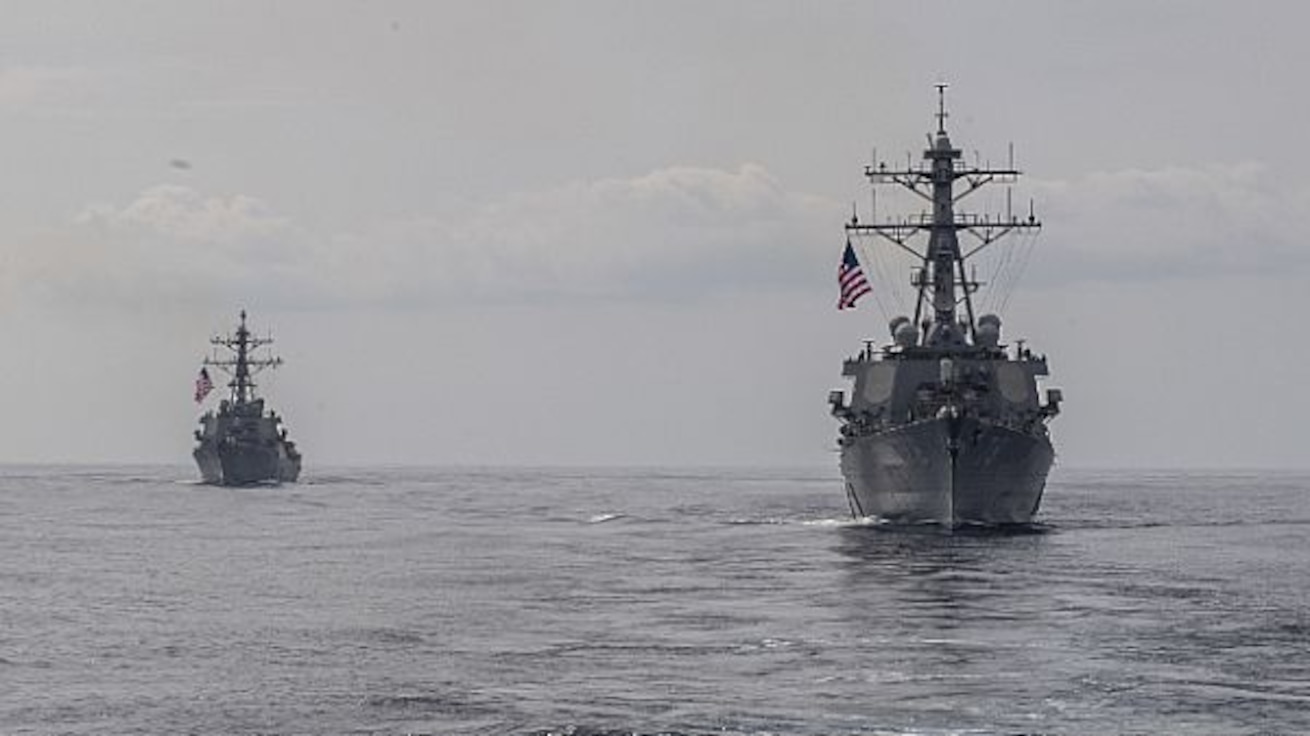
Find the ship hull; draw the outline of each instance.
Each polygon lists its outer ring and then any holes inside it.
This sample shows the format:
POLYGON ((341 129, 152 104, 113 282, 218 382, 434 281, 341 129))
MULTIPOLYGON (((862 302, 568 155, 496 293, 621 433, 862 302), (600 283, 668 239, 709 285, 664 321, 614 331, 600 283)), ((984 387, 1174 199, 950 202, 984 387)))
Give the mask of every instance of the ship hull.
POLYGON ((970 524, 997 525, 1029 523, 1037 511, 1055 454, 1048 438, 973 419, 942 417, 899 426, 888 430, 852 438, 842 447, 841 466, 853 514, 902 523, 932 523, 950 526, 970 524))
POLYGON ((231 442, 204 442, 195 449, 193 454, 205 483, 229 486, 241 486, 295 482, 298 478, 300 470, 300 458, 298 454, 293 454, 281 443, 255 445, 231 442))

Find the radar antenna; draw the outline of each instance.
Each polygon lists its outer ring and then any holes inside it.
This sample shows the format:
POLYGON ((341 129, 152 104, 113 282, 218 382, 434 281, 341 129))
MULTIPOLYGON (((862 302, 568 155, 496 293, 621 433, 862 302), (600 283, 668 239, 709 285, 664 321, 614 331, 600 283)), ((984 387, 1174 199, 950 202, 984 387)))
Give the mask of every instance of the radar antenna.
POLYGON ((940 82, 935 85, 938 92, 939 109, 936 115, 938 123, 937 135, 945 135, 944 121, 950 115, 946 112, 944 99, 945 91, 949 85, 943 82, 940 82))
POLYGON ((252 335, 246 324, 247 312, 243 309, 240 313, 240 322, 235 333, 229 335, 215 336, 210 339, 211 345, 232 351, 232 357, 222 358, 212 356, 204 358, 204 365, 216 367, 232 377, 227 385, 231 390, 231 399, 234 404, 239 405, 245 404, 255 399, 253 375, 266 368, 274 368, 284 364, 281 357, 255 358, 252 353, 258 348, 273 343, 272 337, 261 338, 252 335))
POLYGON ((989 216, 955 211, 956 203, 990 183, 1014 184, 1021 172, 1014 167, 1012 148, 1009 167, 1000 168, 962 162, 962 151, 953 146, 946 131, 945 83, 938 83, 937 133, 922 156, 928 165, 915 167, 907 160, 904 168, 894 168, 876 160, 865 168, 864 174, 874 188, 888 184, 898 185, 930 204, 932 210, 918 215, 878 221, 876 212, 869 223, 860 223, 854 218, 846 226, 847 233, 877 235, 916 257, 923 264, 913 275, 911 283, 918 291, 914 324, 926 326, 923 344, 928 347, 964 348, 977 333, 972 296, 981 284, 967 273, 965 260, 1010 233, 1041 230, 1031 204, 1026 220, 1015 216, 1009 205, 1008 193, 1006 213, 989 216), (929 235, 926 250, 921 252, 911 245, 911 239, 922 233, 929 235), (976 240, 967 251, 962 250, 958 234, 965 233, 976 240), (964 305, 965 321, 957 320, 957 307, 964 305), (931 319, 925 319, 924 309, 931 309, 931 319))

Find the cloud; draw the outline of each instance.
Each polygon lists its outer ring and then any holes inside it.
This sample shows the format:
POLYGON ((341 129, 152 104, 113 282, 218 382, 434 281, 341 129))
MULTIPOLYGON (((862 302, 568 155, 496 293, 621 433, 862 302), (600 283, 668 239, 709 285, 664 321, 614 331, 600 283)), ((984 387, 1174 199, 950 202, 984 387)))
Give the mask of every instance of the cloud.
POLYGON ((305 240, 288 219, 274 214, 262 202, 250 196, 206 197, 186 187, 167 185, 148 188, 126 205, 98 204, 86 207, 63 229, 47 232, 13 249, 7 256, 20 287, 56 302, 107 304, 153 309, 239 295, 249 286, 259 286, 263 276, 287 272, 297 257, 296 247, 305 240))
POLYGON ((440 267, 460 273, 472 283, 499 288, 507 282, 521 289, 584 294, 651 294, 668 291, 689 295, 726 287, 772 285, 795 280, 794 267, 803 268, 809 252, 833 226, 837 206, 819 198, 788 191, 760 165, 747 164, 734 171, 689 167, 664 168, 636 178, 578 182, 550 191, 519 195, 479 209, 434 233, 445 247, 436 251, 440 267))
MULTIPOLYGON (((548 190, 519 193, 440 216, 417 216, 329 232, 311 222, 298 222, 251 194, 208 195, 176 184, 148 188, 127 203, 89 205, 37 255, 18 255, 16 267, 35 272, 49 297, 131 304, 253 299, 306 308, 349 306, 594 299, 691 300, 732 291, 816 291, 828 288, 845 208, 834 200, 790 190, 761 165, 746 164, 732 170, 684 166, 664 168, 634 177, 571 182, 548 190)), ((1310 192, 1276 187, 1268 170, 1256 164, 1103 172, 1062 180, 1032 181, 1028 187, 1045 222, 1025 288, 1078 281, 1176 279, 1237 272, 1271 274, 1302 270, 1310 263, 1310 252, 1298 239, 1310 216, 1310 192)), ((997 263, 1012 269, 1023 260, 999 245, 979 257, 979 275, 1003 293, 1014 284, 991 274, 997 263)), ((904 280, 909 266, 866 261, 885 281, 904 280)), ((995 201, 969 199, 970 209, 997 210, 995 201)))
MULTIPOLYGON (((1015 189, 1014 209, 1026 216, 1030 195, 1043 226, 1039 235, 1011 234, 971 258, 971 271, 985 285, 973 302, 980 311, 1005 311, 1012 296, 1038 289, 1097 283, 1130 284, 1206 281, 1215 277, 1242 276, 1271 280, 1287 278, 1304 279, 1310 264, 1310 247, 1300 235, 1310 227, 1310 190, 1290 188, 1264 164, 1248 163, 1093 172, 1064 179, 1025 179, 1015 189)), ((913 295, 897 283, 887 286, 889 272, 900 280, 910 265, 903 259, 897 271, 879 270, 877 259, 866 256, 884 301, 890 297, 901 312, 913 308, 913 295)), ((1005 188, 994 186, 964 200, 959 210, 997 215, 1006 211, 1005 188)), ((964 235, 961 242, 967 250, 976 241, 964 235)))
POLYGON ((280 213, 257 197, 241 194, 211 197, 184 186, 164 185, 147 188, 128 203, 88 205, 34 257, 28 252, 17 260, 38 274, 48 297, 132 303, 222 298, 253 294, 299 306, 435 303, 445 301, 639 297, 651 299, 686 299, 730 289, 788 288, 808 281, 796 274, 809 268, 826 275, 839 206, 821 198, 789 191, 761 166, 749 164, 732 171, 676 166, 632 178, 574 182, 545 191, 518 194, 442 217, 418 217, 379 223, 348 232, 323 232, 280 213))
POLYGON ((83 68, 71 67, 28 66, 0 66, 0 106, 10 107, 27 106, 40 103, 57 101, 68 94, 84 88, 97 73, 83 68))
POLYGON ((1310 225, 1310 190, 1290 188, 1265 165, 1254 163, 1092 173, 1075 179, 1035 181, 1033 191, 1045 224, 1040 253, 1034 263, 1035 276, 1047 281, 1176 279, 1235 273, 1268 275, 1304 270, 1310 263, 1310 251, 1301 235, 1310 225))
POLYGON ((76 223, 113 230, 144 230, 159 236, 183 241, 221 243, 274 235, 286 228, 288 219, 273 215, 263 203, 252 197, 238 194, 226 199, 218 197, 204 197, 187 187, 175 185, 161 185, 143 191, 134 201, 121 208, 103 204, 90 206, 76 217, 76 223))

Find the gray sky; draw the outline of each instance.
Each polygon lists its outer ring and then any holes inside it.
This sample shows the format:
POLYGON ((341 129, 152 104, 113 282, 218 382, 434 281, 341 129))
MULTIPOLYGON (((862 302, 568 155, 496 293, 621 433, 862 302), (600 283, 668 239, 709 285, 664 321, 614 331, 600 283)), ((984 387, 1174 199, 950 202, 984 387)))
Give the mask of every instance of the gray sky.
POLYGON ((1305 467, 1304 320, 1310 309, 1305 71, 1308 5, 1290 2, 953 2, 224 2, 7 2, 0 37, 0 321, 6 359, 0 363, 0 462, 189 462, 192 381, 211 334, 229 327, 244 306, 260 332, 272 330, 287 366, 261 383, 314 466, 366 463, 479 464, 832 464, 835 429, 823 399, 864 336, 885 337, 885 317, 871 298, 852 314, 835 312, 835 267, 852 201, 869 202, 860 172, 874 145, 886 156, 918 155, 932 123, 935 81, 950 81, 948 126, 957 145, 999 163, 1011 141, 1028 176, 1015 195, 1035 199, 1046 226, 1006 312, 1006 333, 1047 354, 1067 403, 1053 430, 1064 465, 1127 467, 1305 467))

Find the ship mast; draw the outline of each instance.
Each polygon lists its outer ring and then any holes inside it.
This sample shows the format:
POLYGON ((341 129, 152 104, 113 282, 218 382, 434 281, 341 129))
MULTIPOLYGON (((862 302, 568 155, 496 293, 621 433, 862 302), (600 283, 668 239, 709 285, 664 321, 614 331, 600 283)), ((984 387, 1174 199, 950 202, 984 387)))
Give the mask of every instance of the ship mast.
POLYGON ((890 241, 919 259, 922 264, 910 281, 918 291, 914 322, 925 327, 923 346, 946 349, 965 348, 974 336, 975 326, 972 295, 981 284, 968 278, 965 269, 965 259, 1011 232, 1036 231, 1042 226, 1030 210, 1026 220, 1021 220, 1008 210, 1004 215, 989 216, 955 212, 955 203, 989 183, 1014 183, 1020 174, 1011 161, 1007 168, 969 166, 961 161, 962 151, 953 147, 946 130, 945 84, 939 83, 935 139, 929 135, 929 146, 922 155, 926 165, 889 168, 886 163, 875 161, 864 172, 872 185, 897 184, 931 204, 931 213, 882 223, 861 224, 856 216, 845 226, 848 233, 873 234, 890 241), (928 248, 922 253, 909 245, 909 240, 920 233, 928 233, 928 248), (961 251, 959 232, 965 232, 978 240, 967 254, 961 251), (961 303, 965 309, 965 320, 958 320, 957 309, 961 303), (925 304, 931 311, 932 319, 924 319, 925 304), (957 181, 962 191, 955 192, 957 181))
POLYGON ((216 367, 232 376, 231 381, 227 384, 231 390, 231 401, 237 405, 244 405, 255 398, 254 390, 256 386, 251 377, 264 368, 280 366, 283 362, 280 357, 258 358, 252 357, 253 351, 259 347, 271 344, 273 339, 254 336, 246 326, 247 313, 243 309, 240 314, 240 322, 236 332, 231 335, 217 336, 210 339, 211 345, 228 349, 234 354, 232 358, 207 357, 204 361, 205 365, 216 367))

